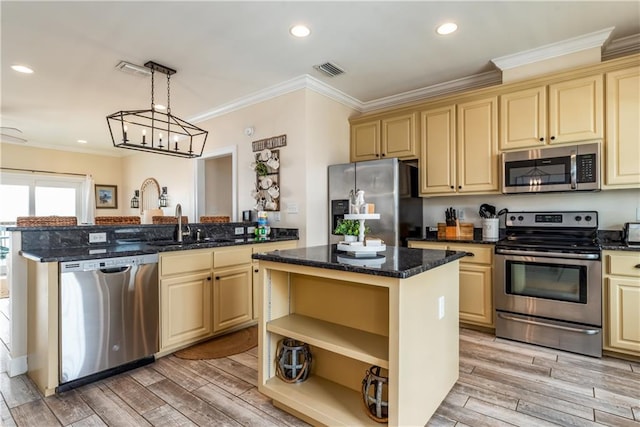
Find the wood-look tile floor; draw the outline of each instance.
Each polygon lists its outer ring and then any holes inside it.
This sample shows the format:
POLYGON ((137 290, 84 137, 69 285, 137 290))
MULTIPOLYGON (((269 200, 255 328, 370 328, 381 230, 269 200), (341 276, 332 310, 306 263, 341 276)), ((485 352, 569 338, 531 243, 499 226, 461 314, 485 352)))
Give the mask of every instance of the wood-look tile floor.
MULTIPOLYGON (((597 359, 495 338, 491 335, 461 328, 460 349, 460 378, 427 425, 432 426, 640 426, 640 364, 607 357, 597 359)), ((166 426, 239 426, 299 426, 307 424, 272 406, 271 401, 257 392, 257 348, 243 353, 226 358, 203 361, 189 361, 170 356, 159 359, 153 364, 55 396, 42 398, 32 384, 24 375, 12 378, 0 372, 0 388, 3 398, 0 409, 0 423, 9 426, 89 426, 98 425, 121 426, 153 425, 166 426)))

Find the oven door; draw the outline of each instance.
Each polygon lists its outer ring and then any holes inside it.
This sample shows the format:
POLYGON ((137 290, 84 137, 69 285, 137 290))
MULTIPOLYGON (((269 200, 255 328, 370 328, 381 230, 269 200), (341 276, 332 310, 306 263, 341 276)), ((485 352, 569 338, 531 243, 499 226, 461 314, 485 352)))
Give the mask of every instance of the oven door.
POLYGON ((500 253, 501 252, 522 252, 516 250, 496 249, 494 279, 496 310, 597 326, 602 326, 601 263, 599 255, 593 254, 598 259, 568 259, 566 253, 558 254, 539 252, 535 254, 520 255, 500 253))

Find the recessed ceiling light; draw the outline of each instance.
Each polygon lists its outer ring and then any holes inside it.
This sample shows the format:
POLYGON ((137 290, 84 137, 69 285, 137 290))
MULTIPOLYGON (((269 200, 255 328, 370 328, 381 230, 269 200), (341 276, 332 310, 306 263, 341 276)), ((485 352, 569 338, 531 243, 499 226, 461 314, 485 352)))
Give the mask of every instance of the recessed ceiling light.
POLYGON ((441 25, 437 27, 436 32, 441 35, 445 35, 450 34, 456 31, 458 27, 457 26, 456 24, 452 22, 448 22, 441 25))
POLYGON ((87 140, 80 139, 76 141, 78 142, 76 143, 85 144, 87 143, 87 140))
POLYGON ((34 72, 33 69, 23 65, 14 65, 10 67, 13 69, 13 70, 21 73, 30 74, 34 72))
POLYGON ((290 28, 290 32, 293 36, 298 37, 307 37, 310 33, 310 29, 304 25, 296 25, 290 28))

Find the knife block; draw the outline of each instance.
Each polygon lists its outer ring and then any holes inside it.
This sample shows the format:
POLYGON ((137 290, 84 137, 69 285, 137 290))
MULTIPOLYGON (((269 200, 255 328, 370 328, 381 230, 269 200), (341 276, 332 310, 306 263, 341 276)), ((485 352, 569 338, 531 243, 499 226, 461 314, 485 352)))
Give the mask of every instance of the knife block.
POLYGON ((461 223, 456 219, 456 226, 448 226, 444 223, 438 223, 437 226, 438 229, 437 236, 438 239, 448 239, 473 240, 473 234, 474 228, 473 223, 461 223))

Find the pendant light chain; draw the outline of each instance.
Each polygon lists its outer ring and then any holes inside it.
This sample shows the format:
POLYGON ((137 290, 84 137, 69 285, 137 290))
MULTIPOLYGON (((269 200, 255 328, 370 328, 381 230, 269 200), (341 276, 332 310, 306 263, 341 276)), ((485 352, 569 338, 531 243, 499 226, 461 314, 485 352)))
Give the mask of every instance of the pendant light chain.
POLYGON ((170 116, 171 113, 170 100, 170 74, 167 74, 167 112, 170 116))

